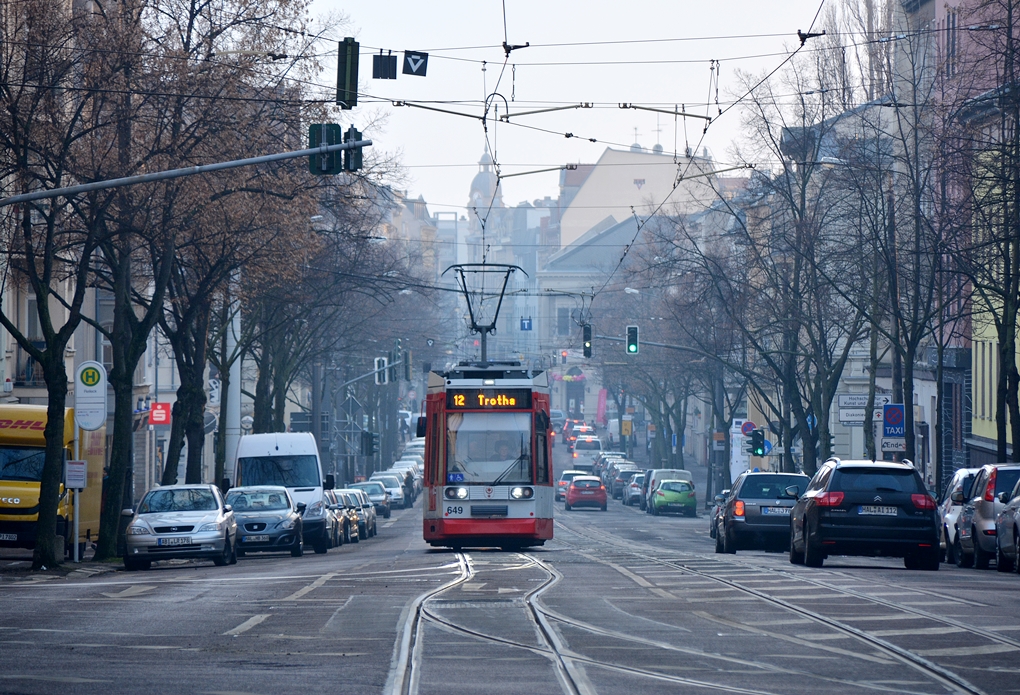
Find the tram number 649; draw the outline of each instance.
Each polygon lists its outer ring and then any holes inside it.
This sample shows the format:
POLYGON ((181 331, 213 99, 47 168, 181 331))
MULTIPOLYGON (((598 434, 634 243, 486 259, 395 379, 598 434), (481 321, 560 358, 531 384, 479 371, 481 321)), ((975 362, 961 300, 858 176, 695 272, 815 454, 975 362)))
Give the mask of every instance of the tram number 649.
POLYGON ((463 506, 448 506, 446 509, 446 515, 455 514, 463 514, 463 506))

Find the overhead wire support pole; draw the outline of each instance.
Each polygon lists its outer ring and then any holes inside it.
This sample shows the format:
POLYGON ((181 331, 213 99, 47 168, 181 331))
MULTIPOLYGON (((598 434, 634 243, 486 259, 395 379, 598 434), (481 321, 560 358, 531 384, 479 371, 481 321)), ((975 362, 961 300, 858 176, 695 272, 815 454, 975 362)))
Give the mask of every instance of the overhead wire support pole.
POLYGON ((515 118, 520 116, 540 114, 568 110, 572 110, 584 108, 593 108, 592 103, 585 102, 574 105, 558 107, 554 107, 529 111, 517 112, 512 114, 508 113, 499 117, 500 120, 508 123, 511 117, 515 118))
POLYGON ((624 109, 641 110, 688 118, 695 118, 705 120, 709 122, 713 121, 712 117, 701 115, 688 113, 674 109, 673 111, 649 107, 640 106, 628 103, 620 103, 619 108, 624 109))
POLYGON ((330 145, 323 145, 313 148, 203 165, 107 180, 67 187, 32 192, 0 199, 0 207, 42 199, 76 195, 81 193, 178 178, 199 174, 290 159, 320 155, 343 150, 372 146, 372 140, 361 140, 352 142, 330 145))
POLYGON ((395 107, 399 107, 404 106, 427 110, 463 117, 484 121, 484 117, 482 116, 470 114, 432 107, 405 101, 393 101, 392 104, 395 107))

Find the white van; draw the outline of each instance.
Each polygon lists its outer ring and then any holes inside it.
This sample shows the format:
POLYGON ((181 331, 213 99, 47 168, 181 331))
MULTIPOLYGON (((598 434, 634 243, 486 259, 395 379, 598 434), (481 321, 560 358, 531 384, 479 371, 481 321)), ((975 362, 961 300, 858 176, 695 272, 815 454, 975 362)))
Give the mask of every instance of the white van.
POLYGON ((694 487, 693 477, 690 471, 683 469, 651 469, 650 472, 646 472, 642 485, 645 492, 645 506, 646 512, 650 513, 650 508, 648 502, 661 480, 680 480, 689 482, 694 487))
POLYGON ((320 554, 327 552, 330 544, 328 501, 323 492, 334 487, 333 475, 323 476, 317 445, 313 435, 306 433, 271 433, 247 435, 240 438, 233 470, 233 486, 276 485, 286 487, 296 504, 302 503, 306 506, 302 516, 304 542, 320 554))

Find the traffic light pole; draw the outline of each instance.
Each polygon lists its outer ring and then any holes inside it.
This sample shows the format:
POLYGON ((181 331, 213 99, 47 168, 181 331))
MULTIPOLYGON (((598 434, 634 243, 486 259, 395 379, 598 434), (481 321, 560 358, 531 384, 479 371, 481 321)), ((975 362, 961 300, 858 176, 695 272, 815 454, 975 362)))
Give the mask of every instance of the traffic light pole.
POLYGON ((81 193, 179 178, 193 175, 298 158, 324 155, 334 152, 372 146, 372 140, 359 140, 340 144, 324 145, 313 148, 203 165, 107 180, 67 187, 36 191, 0 199, 0 207, 43 199, 77 195, 81 193))

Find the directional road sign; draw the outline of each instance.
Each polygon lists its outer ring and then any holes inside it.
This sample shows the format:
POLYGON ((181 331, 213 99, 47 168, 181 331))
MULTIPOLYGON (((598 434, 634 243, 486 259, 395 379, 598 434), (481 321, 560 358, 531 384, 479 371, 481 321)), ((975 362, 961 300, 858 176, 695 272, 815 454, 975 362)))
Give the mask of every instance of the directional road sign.
POLYGON ((413 51, 404 51, 403 69, 401 73, 405 74, 419 76, 425 76, 427 71, 428 53, 413 51))

